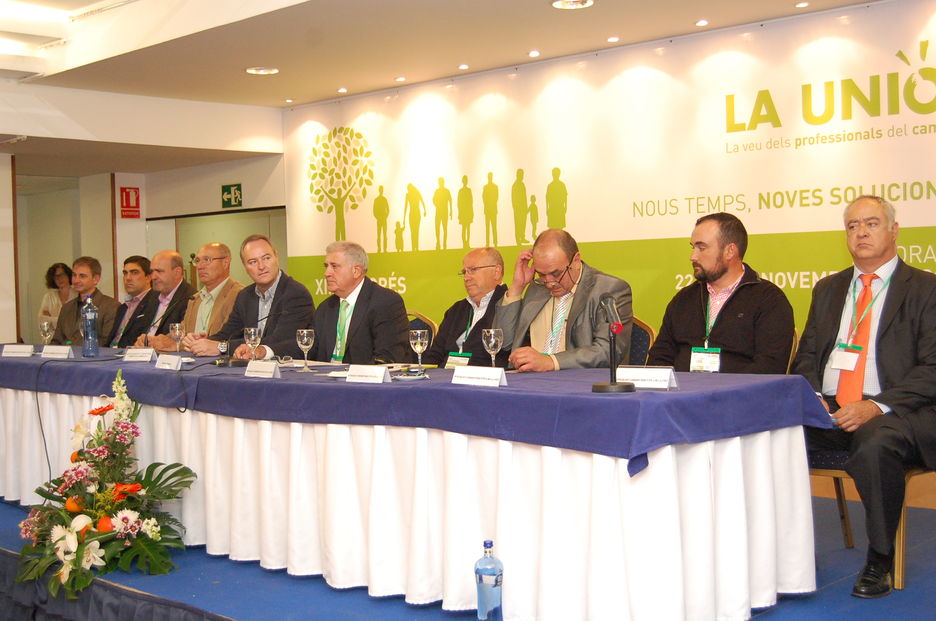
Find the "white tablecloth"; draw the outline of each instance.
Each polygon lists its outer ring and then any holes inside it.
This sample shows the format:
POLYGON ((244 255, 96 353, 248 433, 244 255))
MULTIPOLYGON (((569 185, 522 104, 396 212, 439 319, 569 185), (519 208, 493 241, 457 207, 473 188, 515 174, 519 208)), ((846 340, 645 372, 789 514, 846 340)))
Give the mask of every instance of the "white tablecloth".
MULTIPOLYGON (((475 608, 473 569, 484 539, 492 539, 505 567, 505 618, 515 621, 747 619, 751 608, 774 605, 778 593, 798 593, 816 590, 809 478, 801 426, 702 443, 667 446, 650 453, 649 467, 631 479, 625 459, 420 428, 287 423, 241 419, 144 405, 138 447, 141 463, 179 461, 193 468, 200 477, 181 503, 171 509, 187 526, 186 543, 206 545, 207 551, 298 575, 322 574, 333 587, 367 586, 373 596, 403 594, 411 604, 442 600, 443 609, 475 608)), ((98 400, 87 397, 0 389, 0 496, 35 504, 34 488, 49 478, 44 443, 56 477, 67 467, 72 427, 98 400)))

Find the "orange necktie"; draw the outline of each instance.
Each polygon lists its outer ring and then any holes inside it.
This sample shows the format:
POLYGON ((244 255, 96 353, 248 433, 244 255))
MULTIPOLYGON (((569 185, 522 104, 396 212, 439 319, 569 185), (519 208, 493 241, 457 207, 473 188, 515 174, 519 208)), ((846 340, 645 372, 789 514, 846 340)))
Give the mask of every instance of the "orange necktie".
POLYGON ((865 373, 865 367, 871 327, 871 312, 868 308, 873 298, 871 283, 877 276, 873 274, 864 274, 860 275, 863 287, 859 295, 853 321, 859 321, 851 345, 860 346, 858 358, 853 371, 841 370, 837 389, 836 400, 840 407, 862 399, 865 373))

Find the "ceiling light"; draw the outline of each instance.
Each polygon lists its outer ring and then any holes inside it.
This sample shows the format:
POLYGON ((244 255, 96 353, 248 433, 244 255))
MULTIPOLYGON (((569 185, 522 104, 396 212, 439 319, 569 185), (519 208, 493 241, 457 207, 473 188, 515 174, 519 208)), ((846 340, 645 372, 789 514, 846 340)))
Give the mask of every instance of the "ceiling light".
POLYGON ((793 6, 796 8, 805 8, 809 6, 809 2, 808 2, 802 1, 804 2, 798 2, 793 6))
POLYGON ((594 4, 594 0, 552 0, 551 4, 554 8, 568 10, 582 9, 590 7, 594 4))
POLYGON ((341 87, 336 91, 340 94, 346 94, 348 91, 348 89, 344 87, 341 87))
POLYGON ((694 24, 698 27, 703 27, 709 25, 709 24, 708 20, 704 19, 700 19, 694 24))
POLYGON ((458 69, 463 71, 469 69, 469 65, 465 64, 460 64, 458 67, 458 69))
POLYGON ((620 37, 616 36, 612 36, 607 38, 607 42, 610 43, 617 43, 620 41, 620 37))
POLYGON ((406 77, 404 76, 399 76, 394 79, 395 81, 396 82, 401 83, 406 81, 406 77))
POLYGON ((537 50, 531 50, 527 55, 531 58, 536 58, 540 56, 540 52, 537 50))
POLYGON ((284 102, 289 103, 293 103, 294 101, 294 99, 290 98, 288 98, 284 100, 286 101, 284 102))
POLYGON ((279 73, 279 68, 273 67, 255 66, 257 67, 250 67, 245 69, 245 72, 252 75, 274 75, 279 73))

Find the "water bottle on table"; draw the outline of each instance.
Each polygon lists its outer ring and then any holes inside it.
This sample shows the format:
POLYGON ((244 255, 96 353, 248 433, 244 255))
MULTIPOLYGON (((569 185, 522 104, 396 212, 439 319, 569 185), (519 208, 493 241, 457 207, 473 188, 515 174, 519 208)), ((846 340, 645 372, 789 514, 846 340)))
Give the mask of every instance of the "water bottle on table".
POLYGON ((475 572, 477 588, 477 619, 484 621, 503 621, 502 599, 503 565, 501 561, 493 555, 493 542, 489 540, 484 540, 484 555, 475 563, 475 572))
POLYGON ((94 306, 90 296, 82 307, 81 313, 82 333, 82 356, 87 358, 92 357, 97 357, 99 353, 99 346, 97 330, 98 309, 94 306))

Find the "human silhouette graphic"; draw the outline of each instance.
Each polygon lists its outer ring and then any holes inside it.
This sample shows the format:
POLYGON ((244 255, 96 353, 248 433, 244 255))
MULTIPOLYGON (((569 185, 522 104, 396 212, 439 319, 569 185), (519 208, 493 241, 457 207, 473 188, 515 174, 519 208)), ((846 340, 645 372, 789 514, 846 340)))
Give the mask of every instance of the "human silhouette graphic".
POLYGON ((419 227, 421 217, 426 215, 426 207, 420 192, 413 184, 408 184, 407 189, 407 193, 405 199, 403 219, 406 220, 407 209, 409 212, 409 223, 411 235, 411 243, 413 251, 418 251, 419 239, 419 227), (420 206, 422 212, 420 215, 420 206))
POLYGON ((447 249, 447 228, 448 222, 452 217, 452 199, 451 192, 444 185, 444 178, 440 177, 438 181, 439 186, 434 193, 432 201, 435 208, 435 222, 436 250, 440 250, 440 240, 442 249, 447 249), (440 239, 440 229, 441 228, 442 234, 440 239))
POLYGON ((516 179, 512 186, 511 195, 511 199, 514 218, 515 232, 515 237, 517 245, 522 245, 528 243, 525 237, 525 230, 527 211, 528 210, 526 188, 523 180, 524 174, 523 169, 518 169, 516 173, 516 179))
POLYGON ((557 167, 552 169, 552 175, 553 181, 548 184, 546 192, 546 207, 547 227, 551 229, 564 229, 566 225, 567 197, 567 189, 565 183, 559 180, 561 170, 557 167))
POLYGON ((470 226, 473 222, 473 196, 472 191, 468 186, 468 178, 466 175, 462 177, 462 187, 459 189, 457 197, 458 220, 461 227, 461 232, 463 248, 467 250, 470 246, 470 226))
POLYGON ((395 239, 395 248, 397 252, 403 252, 404 248, 404 239, 403 234, 405 230, 403 224, 399 221, 397 221, 395 227, 394 235, 395 239))
POLYGON ((383 194, 384 188, 382 185, 378 187, 378 196, 374 199, 373 208, 373 214, 377 222, 377 252, 387 252, 387 222, 389 215, 389 204, 387 199, 383 194))
POLYGON ((530 195, 530 203, 528 209, 531 226, 531 239, 535 239, 537 235, 536 229, 538 221, 538 208, 535 195, 530 195))
POLYGON ((482 201, 484 210, 485 224, 485 232, 486 246, 497 246, 497 204, 499 192, 498 186, 493 183, 493 173, 489 172, 487 176, 489 182, 482 188, 482 201), (491 237, 493 237, 493 245, 491 242, 491 237))

